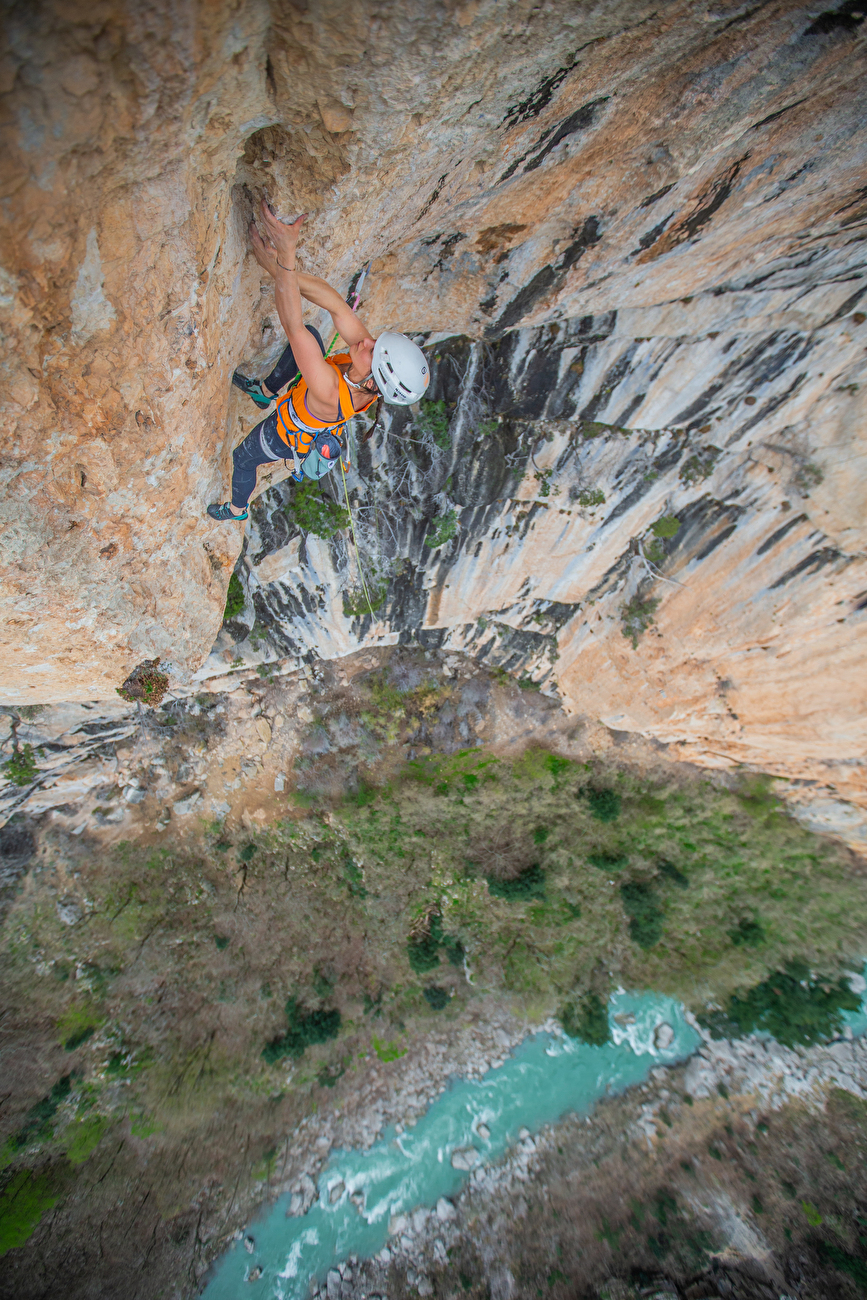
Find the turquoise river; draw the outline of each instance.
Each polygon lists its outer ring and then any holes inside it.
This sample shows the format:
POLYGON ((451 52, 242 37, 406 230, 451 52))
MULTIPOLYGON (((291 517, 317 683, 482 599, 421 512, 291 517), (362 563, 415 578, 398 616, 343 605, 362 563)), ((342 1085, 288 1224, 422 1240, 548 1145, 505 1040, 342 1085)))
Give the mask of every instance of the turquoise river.
MULTIPOLYGON (((520 1128, 534 1132, 570 1112, 585 1113, 604 1095, 619 1093, 645 1079, 653 1067, 685 1060, 702 1041, 676 1001, 653 993, 635 994, 619 992, 608 1003, 612 1040, 603 1047, 591 1047, 567 1037, 541 1033, 526 1038, 500 1067, 491 1070, 479 1080, 454 1080, 413 1126, 398 1136, 392 1128, 370 1149, 335 1152, 319 1178, 319 1199, 303 1217, 287 1217, 288 1194, 279 1198, 248 1231, 256 1246, 251 1255, 238 1240, 215 1265, 204 1293, 205 1300, 235 1300, 242 1295, 270 1300, 302 1300, 309 1295, 310 1281, 353 1255, 369 1258, 386 1244, 391 1217, 457 1194, 471 1175, 454 1169, 449 1160, 454 1149, 475 1146, 484 1165, 497 1160, 516 1142, 520 1128), (675 1033, 665 1050, 655 1046, 656 1029, 666 1022, 675 1033), (332 1204, 330 1193, 342 1184, 343 1191, 332 1204), (256 1281, 247 1281, 258 1266, 263 1272, 256 1281), (490 1136, 479 1137, 479 1124, 490 1136)), ((845 1016, 855 1034, 867 1030, 867 1014, 863 1011, 845 1016)))

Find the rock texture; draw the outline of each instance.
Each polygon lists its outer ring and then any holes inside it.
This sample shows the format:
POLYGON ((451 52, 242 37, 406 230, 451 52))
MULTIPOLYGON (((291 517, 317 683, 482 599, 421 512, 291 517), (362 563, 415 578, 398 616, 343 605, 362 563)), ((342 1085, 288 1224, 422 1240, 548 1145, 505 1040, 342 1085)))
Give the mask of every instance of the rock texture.
POLYGON ((226 492, 231 448, 253 423, 252 407, 228 387, 236 363, 263 368, 281 345, 271 292, 246 249, 245 223, 263 191, 286 213, 312 212, 305 265, 342 285, 370 257, 369 323, 425 333, 437 361, 435 396, 453 404, 446 443, 403 414, 359 452, 353 481, 364 559, 381 601, 374 619, 344 614, 341 591, 358 584, 349 548, 301 537, 277 514, 288 489, 264 494, 243 563, 250 608, 280 654, 342 655, 360 644, 415 638, 473 651, 558 689, 570 708, 666 741, 703 762, 748 762, 824 786, 823 799, 863 800, 864 452, 864 123, 859 104, 865 53, 861 10, 788 4, 568 4, 283 4, 137 5, 98 0, 85 11, 56 3, 11 10, 3 69, 4 475, 3 605, 4 697, 10 703, 108 698, 138 660, 161 655, 181 680, 200 670, 217 633, 241 529, 210 524, 203 505, 226 492), (454 509, 458 532, 441 547, 426 545, 435 519, 454 509), (662 517, 680 520, 677 536, 657 540, 648 529, 662 517))

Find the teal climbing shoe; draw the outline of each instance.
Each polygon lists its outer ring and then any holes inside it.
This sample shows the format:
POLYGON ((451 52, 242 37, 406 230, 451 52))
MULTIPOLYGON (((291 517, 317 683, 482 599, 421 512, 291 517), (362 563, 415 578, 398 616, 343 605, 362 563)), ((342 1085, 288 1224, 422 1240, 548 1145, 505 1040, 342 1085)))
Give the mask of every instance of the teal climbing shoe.
POLYGON ((248 512, 245 507, 243 514, 237 515, 233 514, 230 503, 221 504, 213 503, 208 505, 207 510, 208 515, 219 521, 225 521, 240 522, 248 519, 248 512))
POLYGON ((270 406, 274 398, 270 395, 265 394, 260 381, 253 380, 243 375, 238 371, 234 371, 232 378, 232 383, 252 399, 258 408, 265 409, 270 406))

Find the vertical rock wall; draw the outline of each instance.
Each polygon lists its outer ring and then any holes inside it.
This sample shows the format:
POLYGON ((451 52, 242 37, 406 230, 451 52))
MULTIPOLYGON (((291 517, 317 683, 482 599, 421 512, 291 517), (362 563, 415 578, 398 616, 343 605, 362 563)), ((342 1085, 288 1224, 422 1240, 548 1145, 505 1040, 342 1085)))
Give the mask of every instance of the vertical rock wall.
POLYGON ((309 540, 301 552, 266 500, 248 551, 251 600, 283 649, 339 653, 363 640, 435 636, 529 671, 579 709, 689 746, 685 752, 786 764, 794 773, 841 761, 852 789, 863 744, 863 564, 865 131, 860 103, 865 47, 860 9, 796 5, 511 4, 129 5, 20 5, 8 11, 3 104, 4 519, 2 585, 6 701, 107 698, 137 660, 161 654, 182 678, 199 668, 216 636, 241 529, 212 525, 202 510, 226 489, 231 448, 253 422, 252 407, 228 388, 234 364, 263 367, 282 345, 270 291, 246 250, 245 224, 263 191, 285 212, 311 211, 305 264, 342 285, 370 257, 369 322, 427 334, 452 422, 444 448, 403 415, 359 455, 355 505, 389 519, 368 538, 384 583, 376 619, 344 618, 341 590, 356 581, 350 553, 309 540), (459 532, 440 549, 425 546, 432 519, 455 509, 459 532), (669 515, 681 521, 675 538, 654 539, 649 526, 669 515), (622 632, 629 607, 641 626, 636 650, 622 632), (605 494, 595 513, 580 494, 605 494))

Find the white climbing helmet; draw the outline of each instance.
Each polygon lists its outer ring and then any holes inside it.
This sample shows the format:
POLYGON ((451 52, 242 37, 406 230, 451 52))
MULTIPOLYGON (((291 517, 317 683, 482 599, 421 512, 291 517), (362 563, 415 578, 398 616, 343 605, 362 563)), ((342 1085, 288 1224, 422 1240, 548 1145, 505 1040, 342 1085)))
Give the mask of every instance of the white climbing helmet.
POLYGON ((395 332, 385 332, 378 337, 375 343, 372 361, 372 374, 386 402, 395 404, 408 405, 415 403, 423 396, 430 382, 430 372, 428 363, 421 349, 403 334, 395 332))

